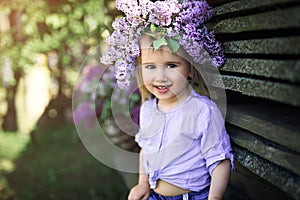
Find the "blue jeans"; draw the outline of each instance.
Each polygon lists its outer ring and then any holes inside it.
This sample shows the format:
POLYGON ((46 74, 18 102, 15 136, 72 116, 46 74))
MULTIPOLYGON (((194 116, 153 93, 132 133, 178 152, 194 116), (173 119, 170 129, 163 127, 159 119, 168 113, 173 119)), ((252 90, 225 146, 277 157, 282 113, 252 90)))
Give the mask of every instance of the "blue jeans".
POLYGON ((150 198, 149 196, 148 200, 207 200, 208 198, 209 190, 209 186, 199 192, 195 192, 193 191, 186 194, 174 196, 166 196, 160 195, 156 193, 152 190, 151 191, 150 198))

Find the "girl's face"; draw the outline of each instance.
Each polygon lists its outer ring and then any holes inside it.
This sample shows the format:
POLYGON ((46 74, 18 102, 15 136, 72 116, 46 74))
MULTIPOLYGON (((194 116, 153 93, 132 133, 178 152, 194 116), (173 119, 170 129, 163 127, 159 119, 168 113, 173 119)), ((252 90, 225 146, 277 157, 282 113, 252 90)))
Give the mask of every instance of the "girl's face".
POLYGON ((191 75, 190 70, 189 63, 185 60, 179 56, 175 55, 170 51, 168 47, 165 47, 155 51, 151 48, 145 48, 141 47, 141 72, 143 83, 148 91, 158 98, 160 105, 169 105, 171 104, 175 105, 184 100, 188 95, 188 85, 187 78, 191 75))

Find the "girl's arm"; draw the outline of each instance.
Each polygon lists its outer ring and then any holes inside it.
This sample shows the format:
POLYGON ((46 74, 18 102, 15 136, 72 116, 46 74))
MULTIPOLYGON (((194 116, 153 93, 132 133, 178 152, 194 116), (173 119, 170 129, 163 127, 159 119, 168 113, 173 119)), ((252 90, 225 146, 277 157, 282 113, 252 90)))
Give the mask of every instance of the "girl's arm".
POLYGON ((138 184, 131 189, 128 198, 128 200, 147 200, 150 195, 150 186, 148 180, 148 176, 145 172, 143 165, 143 152, 142 148, 140 152, 139 169, 139 177, 138 184))
POLYGON ((226 159, 226 160, 221 161, 213 171, 212 174, 212 179, 209 194, 208 200, 221 200, 227 188, 229 182, 231 170, 231 165, 230 160, 226 159))

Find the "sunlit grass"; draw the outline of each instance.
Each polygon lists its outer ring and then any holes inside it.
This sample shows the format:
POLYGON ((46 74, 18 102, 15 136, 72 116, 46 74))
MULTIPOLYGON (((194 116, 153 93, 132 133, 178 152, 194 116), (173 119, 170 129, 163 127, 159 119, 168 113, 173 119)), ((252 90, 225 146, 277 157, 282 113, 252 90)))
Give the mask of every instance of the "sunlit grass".
POLYGON ((0 160, 3 159, 15 160, 26 147, 29 142, 30 138, 28 134, 22 134, 15 132, 3 132, 1 129, 0 131, 0 160))
POLYGON ((16 132, 4 132, 0 129, 0 199, 4 199, 8 198, 13 194, 13 190, 10 188, 9 183, 5 177, 6 174, 11 173, 14 169, 15 171, 15 166, 14 161, 25 151, 28 144, 30 140, 29 136, 25 134, 21 134, 16 132))
POLYGON ((29 135, 25 134, 21 134, 16 132, 6 132, 0 131, 0 173, 7 173, 13 171, 15 167, 13 163, 26 148, 28 144, 30 139, 29 135))
POLYGON ((34 138, 35 143, 31 143, 30 137, 15 133, 8 134, 4 133, 0 133, 0 157, 6 161, 6 167, 13 166, 9 171, 0 170, 0 200, 31 200, 50 199, 59 200, 70 199, 74 200, 97 199, 104 199, 115 200, 126 199, 128 190, 120 176, 113 170, 103 165, 88 153, 81 143, 73 126, 66 126, 63 128, 49 132, 45 132, 35 131, 34 138))

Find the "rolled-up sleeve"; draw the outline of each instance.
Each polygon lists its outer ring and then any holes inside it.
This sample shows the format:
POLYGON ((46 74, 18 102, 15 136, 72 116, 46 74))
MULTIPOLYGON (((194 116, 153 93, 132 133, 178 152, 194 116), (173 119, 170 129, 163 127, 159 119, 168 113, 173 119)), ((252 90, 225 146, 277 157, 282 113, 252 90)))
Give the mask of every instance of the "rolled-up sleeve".
MULTIPOLYGON (((225 126, 225 122, 220 111, 215 104, 205 109, 202 114, 207 118, 208 125, 207 125, 205 130, 202 131, 201 142, 201 149, 202 155, 206 162, 206 167, 211 175, 213 170, 219 163, 221 161, 228 158, 231 162, 231 168, 234 169, 234 157, 232 153, 232 150, 229 136, 226 131, 225 126)), ((204 120, 203 117, 202 115, 202 120, 204 120)), ((201 121, 198 122, 201 124, 201 121)))

